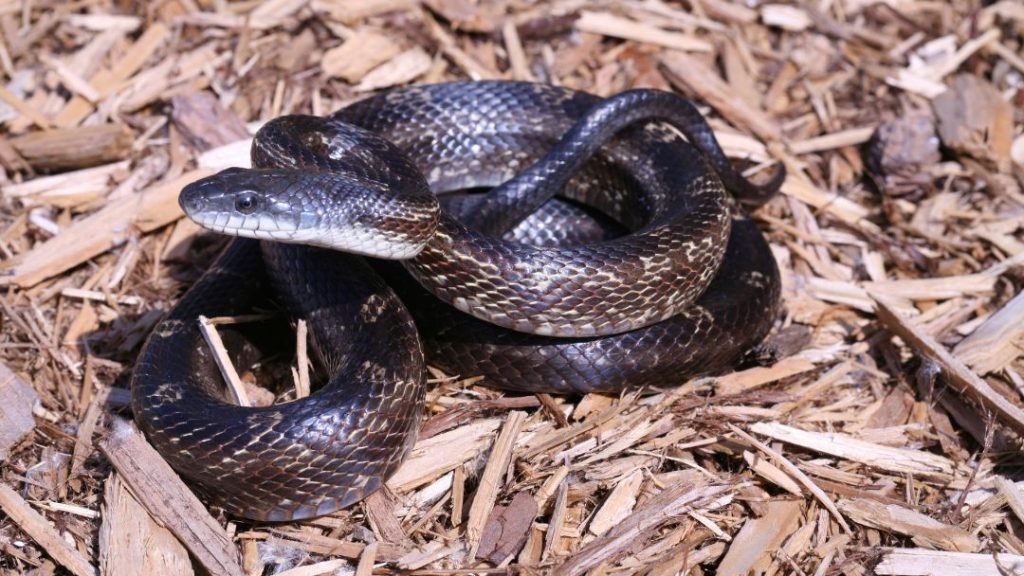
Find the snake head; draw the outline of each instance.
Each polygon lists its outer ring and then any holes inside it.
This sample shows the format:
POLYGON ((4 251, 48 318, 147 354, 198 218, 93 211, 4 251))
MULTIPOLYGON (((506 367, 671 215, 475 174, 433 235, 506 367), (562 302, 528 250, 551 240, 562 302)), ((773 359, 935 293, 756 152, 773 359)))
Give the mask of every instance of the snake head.
POLYGON ((437 216, 436 199, 429 195, 425 206, 419 208, 415 198, 410 201, 394 198, 378 183, 332 172, 289 168, 253 169, 230 168, 186 186, 179 195, 179 204, 189 218, 205 228, 227 235, 324 247, 383 259, 405 259, 417 255, 434 231, 437 216), (426 215, 409 217, 409 213, 426 215))
POLYGON ((209 177, 204 178, 186 186, 179 195, 179 204, 187 216, 205 228, 225 234, 264 239, 288 239, 301 227, 302 211, 296 211, 285 195, 291 184, 289 174, 282 170, 256 170, 237 168, 229 168, 209 177))

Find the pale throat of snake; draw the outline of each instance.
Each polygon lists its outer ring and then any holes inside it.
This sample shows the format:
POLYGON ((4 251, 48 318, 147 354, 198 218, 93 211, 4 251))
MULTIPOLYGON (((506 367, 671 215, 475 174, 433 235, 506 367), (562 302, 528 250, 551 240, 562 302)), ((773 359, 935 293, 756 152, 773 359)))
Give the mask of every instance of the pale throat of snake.
POLYGON ((438 210, 437 202, 395 196, 381 198, 383 184, 328 172, 312 172, 278 168, 260 169, 228 168, 214 175, 185 186, 179 197, 179 204, 188 217, 203 227, 215 232, 242 237, 323 247, 359 255, 391 260, 400 260, 414 257, 423 249, 429 237, 415 237, 406 230, 433 226, 438 210))

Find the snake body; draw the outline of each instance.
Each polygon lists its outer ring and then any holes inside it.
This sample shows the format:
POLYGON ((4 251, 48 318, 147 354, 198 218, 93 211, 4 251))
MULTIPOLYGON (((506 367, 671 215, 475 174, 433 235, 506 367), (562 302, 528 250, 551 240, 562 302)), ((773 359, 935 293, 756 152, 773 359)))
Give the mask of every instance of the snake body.
POLYGON ((252 170, 230 169, 185 188, 179 200, 188 215, 209 229, 265 241, 236 240, 155 329, 141 354, 133 379, 133 407, 137 421, 167 460, 215 503, 240 516, 274 521, 308 517, 349 505, 375 490, 400 462, 412 442, 422 406, 425 371, 421 337, 432 363, 464 375, 483 374, 491 384, 512 389, 552 392, 616 391, 628 386, 672 384, 688 374, 720 370, 766 335, 778 310, 779 280, 773 257, 756 227, 735 207, 725 189, 750 206, 761 204, 779 187, 782 170, 765 186, 752 185, 733 170, 702 117, 689 102, 663 92, 639 89, 607 99, 546 85, 510 82, 457 82, 394 90, 350 105, 329 117, 288 116, 271 121, 256 134, 252 170), (248 311, 270 289, 292 317, 308 319, 319 361, 332 375, 327 383, 309 398, 265 408, 240 408, 224 401, 215 367, 192 320, 198 315, 228 315, 248 311), (402 260, 403 270, 377 265, 403 295, 401 301, 361 257, 402 260), (449 195, 442 208, 437 195, 460 190, 488 188, 485 194, 449 195))

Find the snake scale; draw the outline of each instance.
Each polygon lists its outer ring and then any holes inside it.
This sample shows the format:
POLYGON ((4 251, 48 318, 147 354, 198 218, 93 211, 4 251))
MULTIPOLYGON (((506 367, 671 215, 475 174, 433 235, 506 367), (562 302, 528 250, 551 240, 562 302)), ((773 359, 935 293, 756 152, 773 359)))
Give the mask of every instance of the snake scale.
POLYGON ((238 237, 154 330, 144 346, 133 375, 132 404, 136 420, 163 456, 213 503, 242 518, 281 521, 321 515, 356 502, 380 487, 411 447, 423 408, 426 358, 454 374, 481 375, 492 385, 521 391, 575 393, 672 384, 689 375, 724 369, 767 334, 778 311, 780 277, 766 241, 734 200, 755 208, 773 195, 785 174, 780 168, 767 184, 753 186, 733 169, 694 105, 665 91, 634 90, 606 99, 550 85, 496 81, 447 83, 397 89, 359 101, 327 117, 287 116, 267 122, 254 139, 251 169, 230 169, 185 187, 179 200, 187 215, 206 228, 238 237), (215 363, 196 326, 196 317, 242 314, 266 303, 267 293, 293 317, 307 319, 316 361, 330 377, 307 398, 266 407, 244 408, 227 402, 215 363))

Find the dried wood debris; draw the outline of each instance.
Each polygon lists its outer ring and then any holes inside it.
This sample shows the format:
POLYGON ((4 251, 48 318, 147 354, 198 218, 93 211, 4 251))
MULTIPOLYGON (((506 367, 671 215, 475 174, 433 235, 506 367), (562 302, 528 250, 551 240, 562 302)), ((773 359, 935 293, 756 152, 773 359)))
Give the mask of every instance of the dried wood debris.
POLYGON ((0 573, 323 574, 513 574, 1024 574, 1024 295, 1024 6, 1018 0, 850 0, 775 2, 724 0, 429 0, 109 1, 0 0, 0 573), (541 80, 606 95, 637 86, 672 90, 699 101, 729 154, 757 173, 781 159, 791 172, 780 196, 756 213, 783 271, 786 313, 761 360, 730 374, 667 382, 662 390, 576 398, 507 396, 466 375, 436 375, 419 444, 384 492, 345 511, 297 524, 240 524, 191 498, 127 423, 127 378, 145 335, 223 244, 182 218, 175 199, 182 186, 221 167, 246 163, 249 134, 262 122, 285 113, 327 113, 374 90, 454 78, 541 80))

